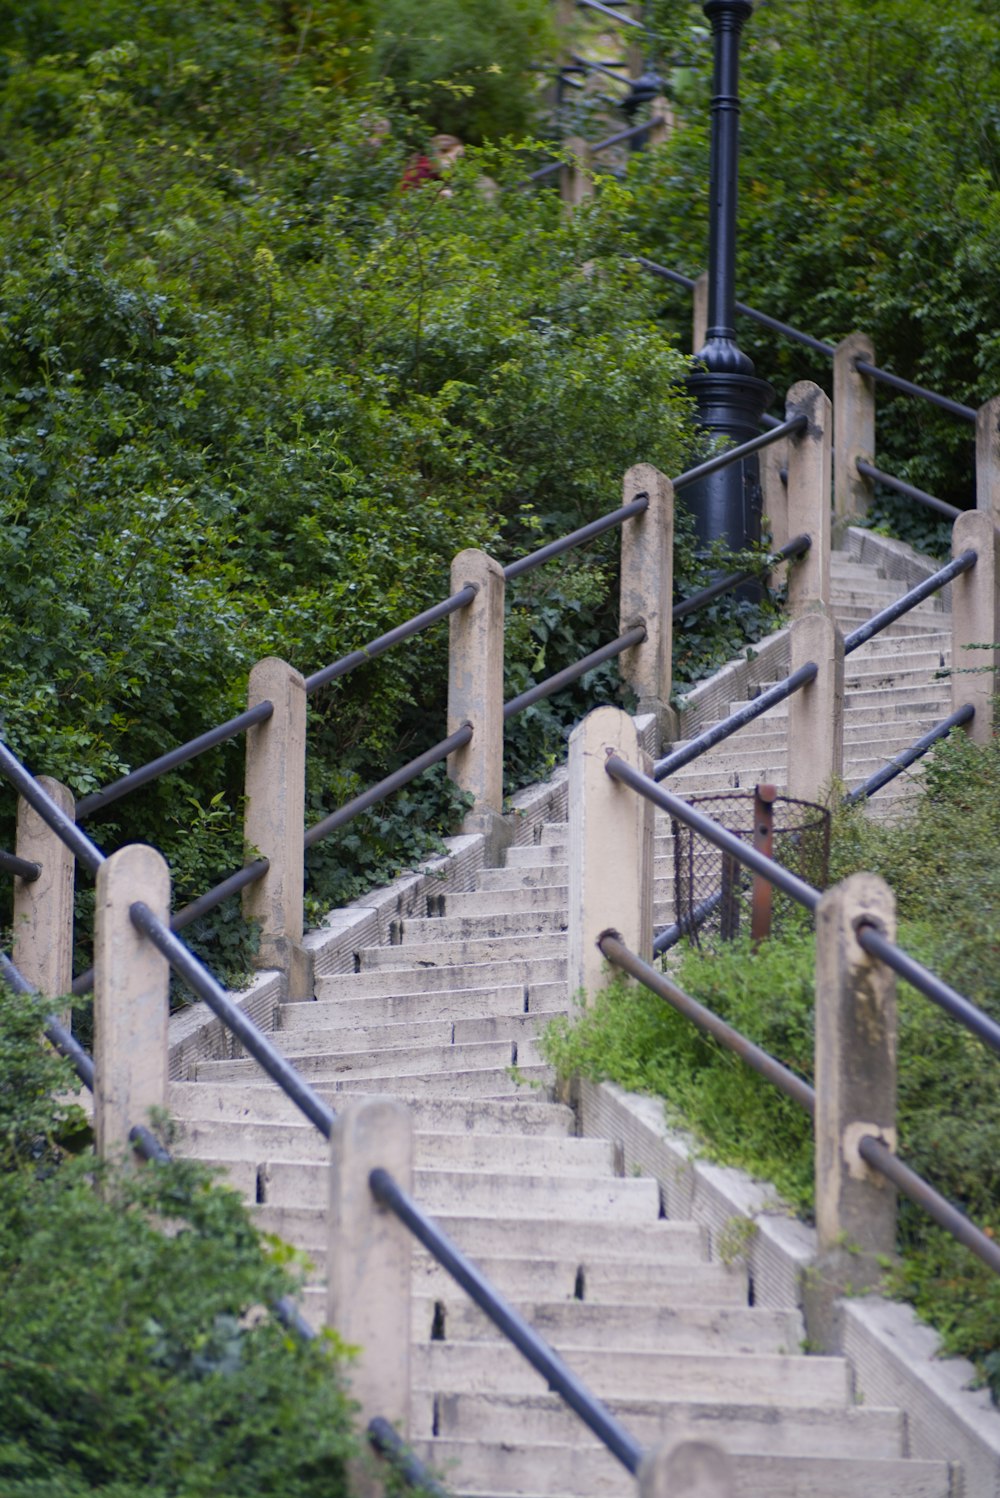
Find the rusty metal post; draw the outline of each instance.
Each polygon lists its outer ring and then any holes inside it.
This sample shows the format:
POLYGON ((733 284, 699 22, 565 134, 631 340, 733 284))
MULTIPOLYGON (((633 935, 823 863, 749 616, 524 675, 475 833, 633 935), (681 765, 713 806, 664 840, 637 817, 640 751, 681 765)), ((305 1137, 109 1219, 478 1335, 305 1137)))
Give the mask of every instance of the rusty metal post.
MULTIPOLYGON (((773 804, 777 794, 776 786, 769 784, 757 784, 754 794, 754 815, 753 846, 755 850, 764 853, 768 858, 773 858, 773 804)), ((752 881, 752 902, 751 933, 754 945, 770 936, 772 916, 772 885, 760 875, 754 874, 752 881)))

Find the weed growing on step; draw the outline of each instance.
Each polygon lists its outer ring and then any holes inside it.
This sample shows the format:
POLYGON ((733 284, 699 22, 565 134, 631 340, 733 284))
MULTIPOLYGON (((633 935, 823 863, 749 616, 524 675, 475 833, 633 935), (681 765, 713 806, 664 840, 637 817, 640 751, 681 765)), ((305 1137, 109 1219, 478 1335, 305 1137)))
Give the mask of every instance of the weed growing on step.
MULTIPOLYGON (((832 855, 833 879, 867 868, 887 879, 897 895, 900 945, 998 1020, 1000 1012, 1000 742, 980 748, 960 734, 938 748, 924 775, 924 789, 914 813, 896 827, 867 821, 859 810, 835 816, 832 855)), ((561 1076, 574 1072, 663 1097, 669 1120, 691 1132, 706 1155, 771 1181, 805 1217, 812 1209, 812 1136, 808 1117, 731 1054, 703 1036, 659 998, 617 978, 574 1021, 554 1021, 542 1045, 561 1076)), ((1000 1059, 920 994, 899 983, 899 1150, 904 1159, 991 1235, 1000 1230, 1000 1059)), ((810 922, 803 916, 781 938, 754 950, 747 939, 684 953, 675 980, 687 991, 798 1074, 812 1081, 814 944, 810 922)), ((941 1333, 946 1351, 970 1357, 1000 1400, 1000 1281, 909 1202, 899 1201, 899 1264, 889 1270, 889 1285, 941 1333)))

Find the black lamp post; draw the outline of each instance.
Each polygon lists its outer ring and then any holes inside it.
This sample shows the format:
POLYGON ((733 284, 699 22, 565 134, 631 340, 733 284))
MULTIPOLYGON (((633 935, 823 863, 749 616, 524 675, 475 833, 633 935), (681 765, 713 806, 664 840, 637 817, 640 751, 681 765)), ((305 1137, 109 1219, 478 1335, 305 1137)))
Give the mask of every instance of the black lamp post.
MULTIPOLYGON (((712 26, 714 49, 710 183, 709 301, 706 343, 696 356, 708 371, 690 376, 689 386, 696 399, 703 426, 730 439, 735 446, 759 434, 760 418, 775 394, 770 384, 754 375, 754 363, 738 346, 735 333, 735 263, 739 128, 739 43, 744 22, 753 14, 752 0, 703 0, 703 9, 712 26)), ((704 545, 723 538, 733 550, 759 540, 762 500, 758 461, 755 455, 730 465, 689 488, 686 497, 695 517, 697 536, 704 545)))

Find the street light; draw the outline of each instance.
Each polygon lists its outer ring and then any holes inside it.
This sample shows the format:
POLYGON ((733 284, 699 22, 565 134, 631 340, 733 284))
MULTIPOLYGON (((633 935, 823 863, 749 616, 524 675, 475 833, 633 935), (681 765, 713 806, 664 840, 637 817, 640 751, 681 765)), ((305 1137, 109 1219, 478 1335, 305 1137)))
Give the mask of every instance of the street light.
MULTIPOLYGON (((703 0, 703 9, 712 26, 714 50, 710 179, 709 291, 706 342, 696 356, 707 372, 690 376, 689 385, 697 403, 702 425, 738 445, 759 434, 761 417, 775 395, 771 385, 755 376, 753 362, 738 346, 735 331, 735 265, 739 130, 739 46, 743 25, 753 12, 753 0, 703 0)), ((760 540, 762 497, 758 460, 755 454, 692 485, 687 495, 701 544, 723 539, 733 551, 760 540)))

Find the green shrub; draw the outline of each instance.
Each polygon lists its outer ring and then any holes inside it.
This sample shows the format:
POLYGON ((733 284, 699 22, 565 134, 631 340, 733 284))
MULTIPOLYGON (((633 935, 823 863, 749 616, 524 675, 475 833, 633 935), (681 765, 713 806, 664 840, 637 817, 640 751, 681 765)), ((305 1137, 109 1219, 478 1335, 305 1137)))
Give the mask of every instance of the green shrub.
POLYGON ((194 1162, 177 1162, 124 1171, 61 1152, 58 1140, 76 1121, 67 1067, 39 1041, 45 1004, 5 993, 0 1008, 0 1434, 0 1487, 13 1498, 129 1498, 140 1490, 156 1498, 190 1498, 234 1490, 249 1498, 324 1498, 347 1493, 346 1463, 358 1455, 344 1383, 344 1351, 331 1336, 309 1344, 292 1337, 263 1309, 296 1288, 283 1247, 260 1239, 235 1192, 219 1186, 194 1162))

